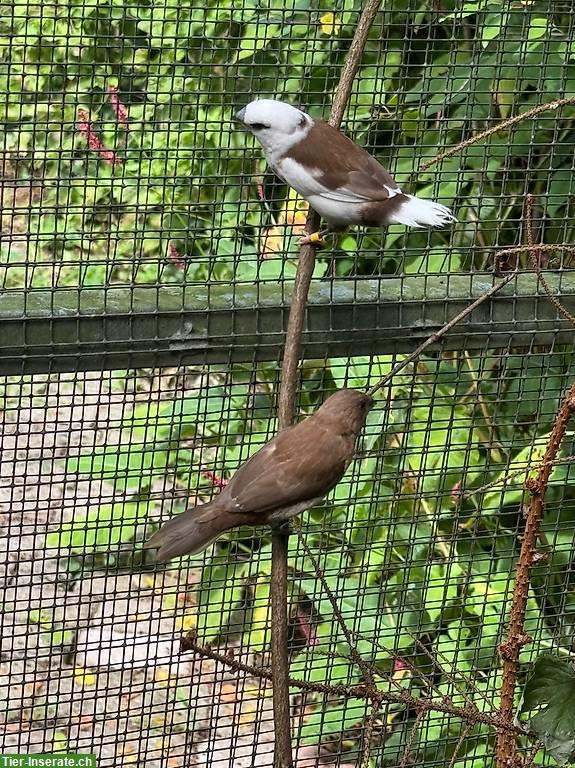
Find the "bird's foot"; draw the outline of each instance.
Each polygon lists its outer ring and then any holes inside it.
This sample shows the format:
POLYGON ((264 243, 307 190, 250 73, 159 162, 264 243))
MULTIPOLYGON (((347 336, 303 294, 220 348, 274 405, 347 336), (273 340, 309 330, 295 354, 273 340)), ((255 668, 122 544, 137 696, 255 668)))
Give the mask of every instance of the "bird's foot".
POLYGON ((324 239, 325 231, 318 231, 305 236, 299 240, 299 246, 307 245, 311 245, 317 248, 325 247, 327 244, 326 240, 324 239))
POLYGON ((274 530, 285 534, 289 534, 293 533, 293 528, 289 519, 277 519, 270 523, 273 532, 274 530))

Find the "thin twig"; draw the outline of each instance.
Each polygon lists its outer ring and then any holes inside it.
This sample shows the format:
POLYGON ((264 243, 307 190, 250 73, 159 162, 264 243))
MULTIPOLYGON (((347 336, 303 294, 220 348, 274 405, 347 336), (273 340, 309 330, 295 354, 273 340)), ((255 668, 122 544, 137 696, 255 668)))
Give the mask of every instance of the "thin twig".
MULTIPOLYGON (((289 664, 287 644, 288 636, 287 591, 289 531, 288 527, 273 527, 272 532, 272 568, 270 589, 272 609, 272 630, 271 634, 273 681, 273 695, 275 740, 274 765, 278 768, 292 768, 291 731, 289 700, 289 664)), ((286 333, 278 408, 278 422, 280 430, 292 424, 295 418, 297 382, 297 377, 301 354, 302 338, 308 294, 315 266, 315 248, 311 245, 301 247, 286 333)), ((332 126, 339 127, 347 104, 369 32, 382 0, 367 0, 356 28, 341 74, 333 102, 329 121, 332 126)), ((319 216, 311 209, 305 226, 308 233, 319 227, 319 216)))
MULTIPOLYGON (((543 251, 542 246, 535 246, 532 226, 527 226, 527 234, 529 249, 529 255, 532 266, 536 273, 538 280, 551 302, 564 317, 575 327, 575 318, 564 306, 561 301, 557 298, 544 277, 541 268, 540 256, 543 251)), ((533 211, 535 200, 534 195, 528 194, 526 200, 526 216, 527 220, 532 222, 533 211)))
POLYGON ((372 711, 363 732, 363 741, 362 756, 360 764, 360 768, 369 768, 369 764, 370 760, 373 732, 378 715, 382 705, 382 701, 374 701, 372 704, 372 711))
POLYGON ((421 487, 420 481, 422 478, 421 474, 411 470, 407 475, 411 474, 415 480, 416 488, 416 492, 419 497, 419 501, 429 525, 430 531, 430 541, 432 545, 432 549, 436 549, 439 551, 446 562, 445 568, 452 562, 452 555, 450 547, 443 535, 439 531, 437 515, 432 509, 421 487))
POLYGON ((363 676, 366 686, 371 687, 375 686, 373 671, 368 663, 362 657, 357 648, 354 638, 345 621, 336 598, 329 586, 317 559, 308 544, 302 533, 301 528, 297 525, 296 530, 299 538, 299 542, 308 557, 311 561, 316 575, 319 579, 327 595, 332 607, 335 616, 345 636, 348 645, 350 649, 350 657, 359 668, 363 676))
MULTIPOLYGON (((346 624, 336 599, 315 556, 308 545, 298 525, 297 531, 301 545, 312 563, 316 575, 321 582, 331 604, 336 618, 346 638, 350 651, 349 659, 356 663, 361 668, 366 686, 366 691, 374 692, 378 691, 373 673, 375 669, 365 661, 360 654, 352 634, 346 624)), ((368 768, 371 748, 371 735, 377 715, 381 705, 381 701, 372 699, 373 703, 373 708, 365 729, 363 739, 362 758, 360 764, 361 768, 368 768)), ((418 713, 417 718, 413 726, 412 739, 421 719, 429 710, 423 710, 418 713)), ((474 707, 473 703, 465 694, 457 689, 466 699, 466 706, 474 707)), ((373 644, 370 638, 360 635, 356 636, 373 644)), ((432 658, 433 663, 437 664, 437 660, 432 658)), ((416 671, 414 667, 410 665, 412 670, 416 671)))
MULTIPOLYGON (((532 497, 526 516, 525 528, 515 575, 515 586, 512 598, 507 639, 498 649, 503 662, 501 693, 500 715, 504 722, 512 724, 514 717, 514 697, 517 677, 519 653, 522 647, 530 642, 530 638, 525 634, 524 625, 529 588, 530 572, 534 562, 539 531, 544 505, 544 498, 557 454, 566 432, 569 421, 575 411, 575 384, 573 384, 562 403, 549 438, 542 465, 536 477, 526 479, 525 486, 532 497)), ((516 740, 514 735, 503 729, 498 729, 496 761, 497 768, 514 768, 516 764, 516 740)))
POLYGON ((459 751, 463 745, 467 737, 474 726, 472 723, 467 723, 462 729, 461 733, 457 742, 454 748, 452 756, 449 764, 447 768, 454 768, 455 765, 458 759, 458 755, 459 751))
MULTIPOLYGON (((438 331, 429 337, 403 360, 396 364, 388 374, 367 390, 367 394, 372 395, 385 386, 402 370, 421 355, 424 351, 445 336, 449 331, 463 320, 479 306, 496 293, 517 275, 515 271, 508 274, 504 278, 448 322, 438 331)), ((530 254, 534 253, 553 252, 559 251, 575 254, 575 246, 559 244, 555 245, 538 244, 536 245, 531 242, 526 245, 516 246, 499 250, 495 255, 495 260, 501 260, 505 257, 526 252, 530 254)), ((571 316, 554 295, 539 271, 539 278, 550 299, 575 326, 575 317, 571 316)))
MULTIPOLYGON (((451 561, 451 551, 449 546, 442 534, 438 532, 437 520, 425 497, 421 497, 419 500, 430 526, 431 532, 430 539, 433 543, 433 548, 437 547, 445 561, 451 561)), ((420 472, 412 468, 412 464, 408 461, 409 467, 404 476, 406 480, 412 480, 416 490, 419 491, 420 472)), ((402 451, 402 443, 401 436, 395 435, 389 440, 389 447, 402 451)))
POLYGON ((480 382, 479 376, 475 372, 469 352, 465 349, 464 354, 464 358, 473 382, 471 389, 475 391, 477 399, 483 418, 488 429, 488 438, 486 441, 489 451, 493 459, 496 463, 500 463, 503 459, 502 447, 500 442, 496 439, 496 429, 494 424, 486 401, 482 394, 479 386, 480 382))
POLYGON ((505 257, 516 255, 527 252, 528 253, 549 253, 557 251, 572 255, 575 255, 575 245, 565 244, 537 244, 532 246, 526 245, 512 246, 501 249, 495 254, 495 258, 501 260, 505 257))
POLYGON ((390 373, 385 376, 374 385, 367 390, 367 394, 372 395, 387 384, 402 370, 408 365, 419 357, 424 351, 444 337, 447 333, 475 310, 479 306, 496 293, 503 287, 516 277, 516 273, 512 272, 496 284, 484 294, 477 299, 448 322, 438 331, 429 337, 411 353, 405 358, 394 366, 390 373))
MULTIPOLYGON (((517 725, 503 721, 499 715, 492 715, 480 710, 474 705, 467 704, 463 707, 455 706, 450 698, 445 696, 434 700, 426 697, 415 698, 406 691, 389 692, 378 689, 368 690, 365 685, 330 684, 296 679, 289 677, 288 682, 289 686, 308 692, 314 692, 341 698, 400 704, 418 711, 443 713, 467 722, 486 725, 518 735, 525 735, 525 730, 517 725)), ((208 658, 218 662, 235 672, 245 672, 257 678, 272 681, 273 675, 269 667, 258 667, 247 664, 210 648, 199 645, 191 634, 188 634, 183 641, 186 651, 193 651, 203 658, 208 658)))
POLYGON ((338 128, 343 118, 351 92, 354 80, 360 65, 368 35, 381 5, 381 0, 368 0, 365 5, 355 31, 341 74, 337 89, 333 99, 329 122, 333 127, 338 128))
POLYGON ((440 153, 420 166, 417 173, 420 174, 424 172, 434 165, 466 148, 475 144, 494 134, 506 129, 510 128, 524 121, 532 118, 546 111, 557 109, 570 104, 575 104, 575 97, 567 97, 547 103, 541 104, 527 111, 513 117, 500 122, 488 129, 479 133, 440 153))
POLYGON ((453 663, 438 647, 434 647, 433 652, 419 638, 415 638, 415 645, 424 655, 428 657, 434 667, 453 687, 459 696, 463 698, 468 705, 474 706, 473 700, 469 696, 463 688, 458 685, 456 674, 473 693, 487 704, 491 701, 488 695, 475 684, 472 674, 467 674, 459 669, 453 671, 453 663))
MULTIPOLYGON (((528 462, 512 472, 507 473, 504 477, 500 477, 479 487, 463 493, 460 496, 461 499, 469 499, 491 489, 501 485, 502 490, 504 490, 509 481, 536 468, 541 469, 546 463, 537 461, 532 463, 528 462)), ((553 464, 556 466, 575 463, 575 454, 553 460, 553 464)))
MULTIPOLYGON (((423 687, 441 696, 445 695, 445 691, 441 689, 441 684, 433 682, 433 674, 426 675, 407 658, 386 648, 371 637, 358 632, 356 637, 387 653, 392 659, 400 659, 405 665, 406 670, 410 672, 414 681, 419 681, 423 687)), ((445 665, 448 661, 445 655, 435 647, 432 653, 423 642, 407 630, 406 634, 412 639, 414 644, 430 659, 434 670, 439 671, 465 701, 470 706, 475 705, 463 688, 459 687, 455 676, 447 670, 445 665)), ((475 693, 478 698, 482 698, 486 704, 490 704, 490 699, 485 692, 480 690, 475 684, 471 676, 458 669, 457 673, 463 682, 475 693)), ((378 677, 402 689, 401 683, 374 667, 378 677)))
POLYGON ((523 765, 523 768, 530 768, 534 765, 535 759, 538 753, 543 747, 543 743, 538 740, 533 745, 528 756, 526 758, 523 765))
POLYGON ((410 728, 402 759, 399 768, 406 768, 412 755, 411 749, 416 737, 417 731, 421 723, 428 715, 428 711, 421 709, 417 713, 416 718, 410 728))

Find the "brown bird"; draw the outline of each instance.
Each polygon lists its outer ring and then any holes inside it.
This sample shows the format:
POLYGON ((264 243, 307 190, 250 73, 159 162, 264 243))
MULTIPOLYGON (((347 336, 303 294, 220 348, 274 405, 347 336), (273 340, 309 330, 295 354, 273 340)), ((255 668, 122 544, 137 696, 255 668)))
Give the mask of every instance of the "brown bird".
POLYGON ((355 390, 342 389, 327 399, 317 411, 298 424, 284 429, 243 464, 219 494, 209 503, 187 509, 160 528, 143 546, 158 549, 156 560, 168 560, 181 555, 198 553, 226 530, 245 525, 279 524, 316 504, 339 482, 353 458, 357 438, 364 426, 368 412, 374 403, 370 396, 355 390))

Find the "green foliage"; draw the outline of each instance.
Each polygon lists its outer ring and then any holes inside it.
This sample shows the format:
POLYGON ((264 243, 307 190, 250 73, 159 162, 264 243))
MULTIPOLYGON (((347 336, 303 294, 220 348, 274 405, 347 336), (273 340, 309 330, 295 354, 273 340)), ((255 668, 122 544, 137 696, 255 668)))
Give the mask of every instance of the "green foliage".
MULTIPOLYGON (((6 141, 18 183, 32 180, 43 188, 41 198, 32 200, 27 259, 66 261, 64 270, 23 270, 18 252, 6 246, 2 253, 7 285, 94 284, 116 281, 181 281, 184 273, 168 260, 171 246, 187 266, 186 278, 215 280, 290 277, 290 261, 258 259, 260 226, 272 222, 255 191, 253 141, 231 123, 234 112, 257 94, 302 102, 317 116, 325 116, 358 15, 359 0, 340 0, 334 5, 318 0, 300 0, 289 10, 274 0, 236 3, 232 0, 209 0, 201 7, 190 0, 111 0, 97 5, 67 0, 43 7, 42 16, 33 16, 26 0, 16 0, 0 19, 0 45, 11 66, 0 69, 0 90, 9 96, 0 106, 6 141), (103 147, 115 154, 115 165, 102 152, 90 148, 81 127, 82 113, 103 147), (251 184, 244 192, 237 180, 242 177, 251 184), (120 116, 113 93, 126 110, 120 116)), ((575 90, 575 62, 567 12, 550 15, 547 2, 448 2, 453 11, 440 15, 421 2, 420 11, 398 0, 386 12, 384 27, 372 30, 351 99, 349 131, 394 169, 400 183, 416 175, 419 165, 438 151, 506 117, 575 90)), ((450 244, 463 252, 470 244, 480 245, 475 266, 485 266, 491 246, 517 243, 527 162, 531 192, 544 197, 547 220, 543 235, 548 242, 572 241, 574 232, 569 205, 573 190, 571 163, 575 141, 572 106, 562 109, 561 140, 554 143, 554 120, 530 120, 469 148, 416 178, 420 193, 457 204, 460 221, 480 221, 480 238, 466 224, 456 228, 450 244)), ((394 225, 384 234, 370 231, 361 241, 363 256, 355 261, 360 234, 354 232, 342 241, 335 272, 390 273, 400 264, 394 253, 403 246, 401 266, 417 264, 429 235, 394 225)), ((437 263, 454 269, 459 258, 447 255, 444 232, 432 234, 437 263)), ((291 238, 287 250, 295 256, 297 238, 291 238)), ((273 179, 264 177, 268 194, 273 179)))
POLYGON ((30 624, 35 624, 38 626, 41 638, 45 644, 53 646, 57 645, 62 646, 72 646, 74 641, 74 633, 71 629, 65 630, 60 623, 55 623, 50 613, 42 610, 30 610, 28 614, 28 620, 30 624))
POLYGON ((121 543, 133 540, 138 523, 145 519, 148 508, 148 503, 138 503, 122 502, 117 504, 100 505, 91 510, 87 517, 76 516, 73 522, 63 524, 59 531, 49 534, 46 538, 46 547, 59 549, 64 548, 77 555, 104 553, 121 543))
MULTIPOLYGON (((545 397, 558 404, 566 375, 573 371, 571 355, 556 352, 544 361, 535 356, 498 358, 497 380, 476 376, 477 361, 468 356, 461 359, 422 359, 416 377, 406 372, 397 377, 386 402, 380 401, 370 414, 359 459, 323 505, 308 512, 305 533, 312 557, 305 555, 296 535, 291 537, 289 561, 291 586, 290 612, 294 641, 291 676, 332 684, 358 685, 363 680, 337 613, 342 615, 360 654, 375 669, 378 686, 395 685, 398 660, 407 659, 412 666, 396 679, 415 696, 436 692, 463 706, 470 699, 480 708, 496 704, 500 681, 497 647, 503 640, 524 501, 522 483, 527 469, 540 460, 553 415, 540 403, 538 422, 534 400, 529 407, 516 399, 535 389, 534 371, 545 377, 545 397), (477 408, 477 389, 485 408, 477 408), (316 560, 325 575, 318 579, 316 560)), ((139 527, 155 504, 149 494, 155 477, 168 474, 202 500, 218 492, 203 467, 227 478, 275 432, 274 366, 260 366, 256 386, 249 369, 238 365, 227 371, 227 382, 187 392, 181 399, 139 402, 125 421, 118 443, 68 460, 68 469, 105 480, 128 497, 123 505, 95 507, 88 521, 76 519, 60 533, 49 534, 49 545, 113 562, 120 548, 132 547, 139 527)), ((231 634, 255 651, 267 651, 270 642, 269 587, 271 544, 268 532, 245 528, 222 535, 204 564, 198 600, 197 633, 201 643, 213 643, 231 634)), ((568 465, 558 465, 548 490, 549 508, 542 527, 550 563, 536 567, 527 603, 525 630, 533 640, 521 653, 522 670, 540 653, 558 642, 570 647, 575 617, 575 590, 564 591, 574 542, 571 521, 575 514, 568 465)), ((343 385, 364 388, 390 371, 391 357, 307 362, 299 407, 304 414, 317 408, 319 394, 343 385)), ((311 743, 355 729, 365 715, 364 705, 332 700, 328 709, 318 708, 302 723, 301 738, 311 743)), ((450 761, 451 725, 429 725, 425 740, 413 747, 424 760, 435 760, 439 751, 450 761)), ((390 760, 404 749, 410 722, 404 707, 396 705, 383 753, 390 760)), ((479 726, 466 738, 461 757, 474 755, 480 766, 478 744, 490 731, 479 726)), ((562 456, 574 452, 568 440, 562 456)))
MULTIPOLYGON (((262 155, 232 123, 233 112, 257 95, 285 98, 306 105, 314 116, 325 116, 358 18, 359 0, 298 0, 289 9, 279 0, 208 0, 201 6, 189 0, 108 0, 98 4, 61 0, 34 14, 27 0, 14 0, 0 16, 1 87, 9 96, 0 106, 5 142, 17 183, 41 186, 41 197, 32 197, 23 254, 3 242, 0 261, 6 287, 170 281, 274 281, 294 278, 296 237, 287 238, 280 258, 261 259, 260 229, 279 214, 286 191, 253 161, 262 155), (271 214, 256 195, 255 175, 261 172, 271 214), (172 247, 185 264, 185 272, 169 260, 172 247), (34 261, 52 263, 50 270, 29 269, 34 261)), ((371 411, 359 461, 322 506, 307 515, 306 539, 362 655, 375 668, 380 686, 400 684, 416 696, 440 692, 458 705, 470 700, 482 709, 496 701, 500 681, 496 648, 502 637, 522 516, 524 469, 539 459, 572 362, 567 353, 497 354, 481 365, 497 374, 477 376, 478 361, 430 358, 420 362, 416 376, 397 376, 389 400, 371 411), (406 657, 412 666, 400 676, 396 663, 406 657)), ((488 266, 494 247, 521 243, 520 226, 526 182, 546 213, 539 237, 551 244, 575 239, 572 205, 575 107, 567 107, 495 134, 418 175, 418 167, 442 149, 536 105, 575 92, 575 55, 570 14, 543 1, 445 0, 439 13, 427 2, 396 0, 385 7, 385 24, 372 29, 351 98, 346 131, 392 168, 399 182, 455 206, 461 223, 451 231, 428 233, 392 226, 385 232, 350 232, 336 247, 334 275, 444 272, 488 266)), ((132 551, 155 506, 154 483, 165 477, 204 500, 217 492, 203 467, 227 477, 275 431, 274 388, 278 373, 272 365, 260 367, 256 387, 251 370, 234 365, 208 387, 185 392, 180 400, 142 400, 125 419, 116 442, 69 458, 66 470, 103 481, 120 500, 94 507, 47 537, 47 546, 69 554, 69 569, 119 565, 119 552, 132 551)), ((197 629, 202 643, 232 632, 257 652, 269 647, 269 535, 241 529, 221 537, 202 573, 197 629)), ((552 643, 569 652, 575 627, 575 585, 572 570, 574 497, 568 465, 554 471, 541 536, 549 560, 535 569, 528 600, 526 630, 534 641, 522 651, 521 669, 552 643)), ((290 561, 292 627, 306 642, 295 643, 291 674, 320 682, 354 684, 362 680, 326 588, 293 537, 290 561)), ((462 735, 451 722, 429 722, 423 739, 412 741, 413 713, 398 705, 390 709, 382 752, 386 764, 398 764, 408 742, 420 763, 487 766, 492 750, 483 726, 462 735), (450 751, 462 736, 456 760, 450 751)), ((391 370, 391 357, 306 362, 300 406, 303 414, 318 406, 318 392, 345 386, 363 387, 391 370)), ((311 741, 352 732, 367 714, 362 703, 333 701, 311 713, 302 725, 302 738, 311 741)), ((564 722, 551 705, 530 720, 553 752, 564 722)), ((44 631, 64 643, 46 617, 37 618, 44 631)), ((526 689, 533 707, 544 706, 533 684, 526 689)), ((326 270, 326 256, 319 256, 316 277, 326 270)))
POLYGON ((547 653, 538 658, 524 689, 521 711, 529 714, 528 723, 531 730, 544 744, 546 749, 561 766, 573 760, 575 756, 575 669, 571 663, 565 659, 547 653))

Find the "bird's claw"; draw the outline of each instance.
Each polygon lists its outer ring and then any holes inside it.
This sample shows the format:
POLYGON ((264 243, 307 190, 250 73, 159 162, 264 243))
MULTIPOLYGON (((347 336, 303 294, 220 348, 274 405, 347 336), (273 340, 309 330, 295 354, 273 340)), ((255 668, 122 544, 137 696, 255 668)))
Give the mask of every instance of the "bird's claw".
POLYGON ((273 533, 274 531, 285 535, 289 535, 294 532, 294 528, 292 522, 289 518, 287 519, 280 519, 282 518, 271 521, 268 521, 273 533))
POLYGON ((318 248, 325 247, 327 243, 323 236, 321 232, 314 232, 301 238, 299 242, 300 246, 307 245, 311 245, 318 248))

